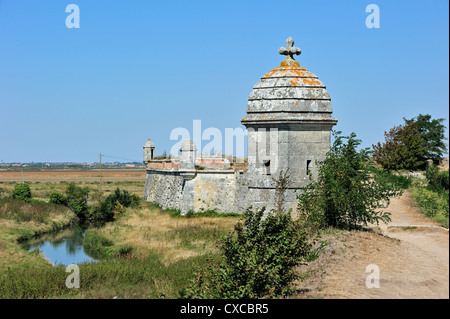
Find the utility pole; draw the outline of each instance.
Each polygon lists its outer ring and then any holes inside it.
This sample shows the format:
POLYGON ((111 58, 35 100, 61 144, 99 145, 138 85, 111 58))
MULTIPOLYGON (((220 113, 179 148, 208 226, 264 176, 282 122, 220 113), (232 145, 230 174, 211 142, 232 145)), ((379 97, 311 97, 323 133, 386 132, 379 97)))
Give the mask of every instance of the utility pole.
POLYGON ((99 154, 100 160, 100 192, 102 192, 102 167, 101 165, 102 161, 102 157, 101 153, 99 154))
POLYGON ((21 167, 21 183, 23 184, 24 183, 23 176, 23 170, 21 167))

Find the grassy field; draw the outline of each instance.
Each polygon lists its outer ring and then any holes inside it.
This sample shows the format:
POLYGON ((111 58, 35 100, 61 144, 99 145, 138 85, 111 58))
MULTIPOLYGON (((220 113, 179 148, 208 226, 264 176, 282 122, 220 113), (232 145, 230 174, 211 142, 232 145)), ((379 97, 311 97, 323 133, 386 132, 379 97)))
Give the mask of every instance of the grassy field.
MULTIPOLYGON (((52 267, 38 252, 28 252, 19 246, 18 241, 59 228, 70 222, 74 216, 67 208, 39 202, 21 203, 4 197, 0 202, 0 298, 178 298, 183 290, 187 289, 197 267, 204 266, 217 256, 216 241, 224 234, 232 230, 239 218, 231 216, 209 217, 183 217, 173 211, 164 211, 149 203, 142 203, 139 208, 130 208, 117 220, 99 228, 90 228, 85 234, 85 248, 101 260, 97 263, 88 263, 80 265, 80 289, 70 289, 65 286, 67 274, 63 266, 52 267), (62 210, 53 211, 55 207, 62 210)), ((63 193, 68 182, 74 182, 80 186, 88 186, 91 190, 91 202, 96 201, 92 196, 98 196, 100 184, 95 172, 70 171, 24 172, 24 179, 30 186, 33 198, 45 201, 54 189, 63 193)), ((145 172, 127 171, 110 171, 103 174, 102 193, 103 198, 119 187, 142 197, 145 180, 145 172)), ((10 194, 21 177, 5 177, 7 172, 0 172, 0 186, 3 190, 3 196, 10 194)))
MULTIPOLYGON (((68 183, 73 182, 82 187, 88 187, 91 191, 91 200, 95 200, 107 196, 117 188, 125 189, 132 193, 142 197, 144 188, 146 172, 144 169, 128 169, 118 170, 109 169, 101 171, 101 177, 99 170, 51 170, 29 171, 23 171, 23 177, 24 183, 29 183, 33 198, 43 200, 48 200, 50 194, 55 190, 64 193, 68 183)), ((5 194, 9 194, 14 190, 14 184, 22 182, 22 175, 20 171, 0 171, 0 189, 3 189, 5 194)))

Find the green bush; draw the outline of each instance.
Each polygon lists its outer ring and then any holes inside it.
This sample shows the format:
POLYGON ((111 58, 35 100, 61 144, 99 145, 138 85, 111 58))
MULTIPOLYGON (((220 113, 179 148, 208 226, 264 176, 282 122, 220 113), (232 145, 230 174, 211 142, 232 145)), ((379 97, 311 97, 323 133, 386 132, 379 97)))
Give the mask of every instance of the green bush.
POLYGON ((323 162, 319 163, 318 180, 302 188, 303 192, 298 195, 299 203, 298 207, 301 214, 310 224, 315 224, 319 227, 334 227, 348 229, 353 229, 369 223, 390 222, 390 214, 379 210, 387 203, 388 205, 391 196, 396 196, 401 194, 400 186, 395 183, 389 182, 389 177, 387 173, 377 170, 374 162, 370 157, 370 152, 367 148, 359 151, 355 149, 361 142, 354 133, 347 137, 338 136, 342 132, 333 132, 336 140, 323 162), (343 139, 347 139, 347 144, 343 143, 343 139))
POLYGON ((14 190, 12 194, 12 198, 21 200, 28 201, 32 198, 32 196, 30 188, 28 184, 16 184, 14 190))
POLYGON ((426 175, 426 177, 431 187, 435 189, 437 191, 449 190, 449 171, 439 171, 439 170, 436 166, 432 165, 428 168, 426 175))
POLYGON ((264 217, 265 208, 255 212, 249 210, 244 213, 245 223, 238 222, 233 233, 226 236, 220 241, 221 260, 217 262, 211 262, 207 268, 196 273, 189 289, 189 298, 269 298, 287 294, 290 292, 289 286, 298 276, 294 267, 303 263, 309 254, 310 248, 306 234, 298 222, 292 220, 290 214, 271 212, 264 217))
POLYGON ((437 192, 432 189, 425 187, 418 187, 413 189, 412 195, 424 215, 430 218, 436 219, 440 219, 439 216, 447 219, 447 223, 448 225, 449 211, 449 196, 448 192, 437 192))
POLYGON ((95 207, 93 209, 91 217, 95 220, 109 221, 113 221, 117 217, 123 214, 124 208, 129 207, 135 207, 139 205, 140 199, 138 196, 130 193, 126 190, 121 191, 118 187, 114 192, 108 196, 105 200, 101 202, 95 207), (122 208, 119 206, 124 206, 122 208))
POLYGON ((449 190, 449 183, 450 175, 449 177, 449 172, 448 170, 446 171, 440 171, 438 174, 438 182, 445 190, 449 190))
POLYGON ((67 204, 67 199, 64 195, 59 192, 55 190, 55 191, 52 192, 49 197, 49 203, 58 205, 62 205, 66 206, 67 204))
POLYGON ((89 195, 90 190, 86 187, 80 187, 76 185, 72 182, 67 186, 66 191, 67 206, 75 213, 80 220, 87 220, 89 212, 89 208, 87 203, 89 195))

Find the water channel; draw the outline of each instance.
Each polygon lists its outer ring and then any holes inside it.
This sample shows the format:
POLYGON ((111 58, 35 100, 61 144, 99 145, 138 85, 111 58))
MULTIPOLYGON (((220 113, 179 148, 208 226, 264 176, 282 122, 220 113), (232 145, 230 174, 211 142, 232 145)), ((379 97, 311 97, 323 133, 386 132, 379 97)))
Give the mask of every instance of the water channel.
POLYGON ((44 236, 25 242, 21 244, 24 249, 31 251, 38 249, 43 256, 55 266, 60 265, 78 264, 88 262, 97 262, 97 258, 93 258, 95 254, 87 252, 83 245, 84 234, 86 229, 80 226, 76 226, 56 233, 44 235, 44 236))

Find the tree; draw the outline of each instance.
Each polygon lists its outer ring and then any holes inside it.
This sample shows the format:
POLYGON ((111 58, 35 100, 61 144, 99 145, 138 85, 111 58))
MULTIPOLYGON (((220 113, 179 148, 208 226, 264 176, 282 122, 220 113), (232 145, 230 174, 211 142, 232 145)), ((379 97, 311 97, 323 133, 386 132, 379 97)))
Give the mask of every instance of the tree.
POLYGON ((387 181, 387 173, 376 170, 374 161, 370 157, 371 152, 368 148, 357 151, 356 147, 361 143, 353 132, 349 137, 338 136, 342 132, 333 132, 335 140, 324 161, 319 163, 318 180, 302 188, 302 193, 298 194, 300 216, 320 223, 322 227, 334 227, 348 229, 353 229, 369 223, 390 222, 389 213, 378 210, 388 204, 391 196, 395 196, 401 193, 400 188, 387 181), (343 143, 346 138, 348 143, 343 143))
POLYGON ((382 145, 379 141, 376 145, 372 146, 374 150, 373 157, 377 163, 387 170, 398 170, 403 169, 414 170, 424 166, 426 162, 425 153, 425 143, 422 137, 417 132, 416 124, 412 122, 405 125, 394 126, 394 128, 390 129, 389 133, 385 132, 385 141, 382 145))
POLYGON ((444 141, 447 139, 444 135, 445 127, 443 124, 444 120, 443 118, 435 119, 431 120, 431 115, 426 114, 426 115, 419 114, 416 118, 409 119, 403 118, 406 125, 414 124, 416 131, 421 137, 424 143, 425 151, 424 155, 424 160, 428 159, 432 159, 434 163, 438 163, 441 159, 443 155, 447 150, 447 147, 444 141))
POLYGON ((393 127, 387 134, 385 131, 385 142, 373 145, 374 153, 374 159, 387 170, 395 170, 406 169, 411 170, 424 169, 426 164, 427 159, 431 159, 437 164, 446 150, 445 137, 444 135, 445 127, 442 123, 445 119, 439 119, 431 120, 431 116, 419 114, 416 118, 409 119, 403 118, 406 124, 393 127))

